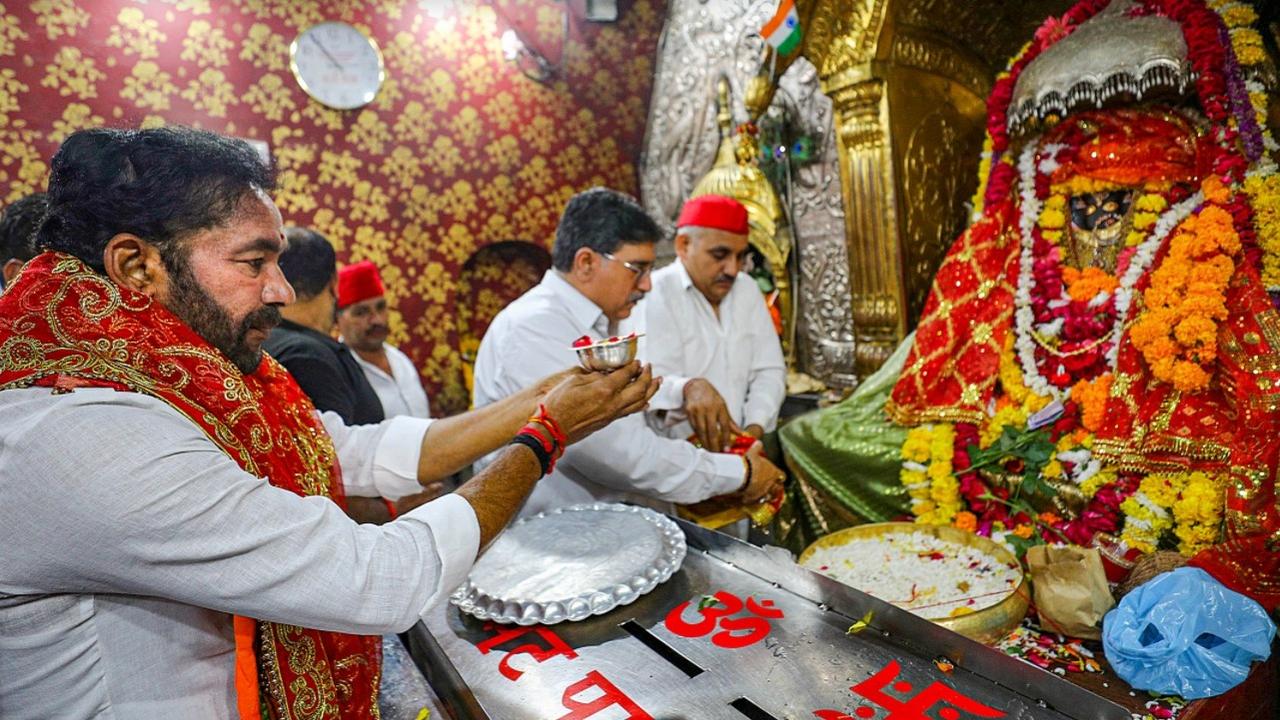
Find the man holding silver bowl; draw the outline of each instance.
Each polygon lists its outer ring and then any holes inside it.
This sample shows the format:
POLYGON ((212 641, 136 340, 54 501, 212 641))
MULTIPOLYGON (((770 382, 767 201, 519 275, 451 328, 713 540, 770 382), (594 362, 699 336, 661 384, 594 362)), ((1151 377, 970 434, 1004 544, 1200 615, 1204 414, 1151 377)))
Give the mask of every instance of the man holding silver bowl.
MULTIPOLYGON (((509 396, 545 375, 575 362, 575 342, 586 336, 594 358, 608 357, 610 345, 624 348, 622 355, 633 355, 635 341, 618 328, 651 288, 650 278, 660 229, 632 198, 614 191, 596 187, 571 198, 560 221, 553 250, 553 265, 540 284, 499 313, 481 343, 475 368, 474 404, 479 408, 509 396)), ((523 508, 523 516, 576 503, 623 500, 669 509, 670 503, 694 503, 714 497, 735 494, 742 504, 772 496, 781 485, 784 474, 755 448, 744 456, 704 451, 684 441, 657 435, 639 414, 620 419, 566 451, 549 476, 538 485, 523 508)))

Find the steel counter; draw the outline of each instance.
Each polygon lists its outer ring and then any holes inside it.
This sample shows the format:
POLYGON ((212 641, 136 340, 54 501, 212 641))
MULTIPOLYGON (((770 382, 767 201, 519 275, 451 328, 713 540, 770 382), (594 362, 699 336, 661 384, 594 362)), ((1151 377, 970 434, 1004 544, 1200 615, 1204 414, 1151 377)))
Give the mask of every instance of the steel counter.
POLYGON ((1056 676, 957 635, 891 605, 796 566, 784 551, 766 550, 677 519, 690 547, 680 572, 637 602, 581 622, 529 627, 493 625, 462 614, 452 604, 439 607, 409 632, 411 654, 454 720, 803 720, 907 720, 975 718, 1129 720, 1127 710, 1056 676), (864 629, 859 621, 871 613, 864 629))

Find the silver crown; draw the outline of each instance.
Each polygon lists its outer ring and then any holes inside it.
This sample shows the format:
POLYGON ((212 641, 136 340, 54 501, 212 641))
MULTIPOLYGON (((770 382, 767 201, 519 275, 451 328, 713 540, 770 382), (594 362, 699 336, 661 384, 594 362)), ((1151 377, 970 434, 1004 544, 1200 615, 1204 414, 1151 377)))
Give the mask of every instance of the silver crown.
POLYGON ((1012 136, 1033 128, 1050 115, 1060 117, 1085 106, 1099 108, 1113 100, 1138 102, 1155 94, 1187 95, 1195 78, 1188 59, 1187 47, 1180 27, 1174 20, 1154 15, 1132 16, 1127 13, 1135 6, 1131 0, 1114 0, 1108 7, 1047 49, 1024 68, 1015 85, 1008 113, 1008 131, 1012 136))

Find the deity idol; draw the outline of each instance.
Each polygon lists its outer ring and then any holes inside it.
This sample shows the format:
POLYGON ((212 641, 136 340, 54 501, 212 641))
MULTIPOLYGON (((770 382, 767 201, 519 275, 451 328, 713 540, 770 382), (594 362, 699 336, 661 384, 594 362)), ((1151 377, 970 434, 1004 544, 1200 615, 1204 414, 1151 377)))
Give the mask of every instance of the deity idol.
POLYGON ((886 407, 892 420, 906 429, 899 479, 918 522, 955 525, 1023 544, 1044 541, 1094 545, 1113 555, 1174 548, 1224 583, 1273 609, 1280 600, 1280 514, 1274 482, 1280 455, 1280 316, 1268 291, 1280 291, 1280 178, 1270 155, 1278 149, 1266 127, 1267 92, 1259 77, 1272 70, 1248 4, 1223 0, 1086 0, 1045 24, 998 78, 988 102, 988 133, 972 224, 944 258, 886 407))

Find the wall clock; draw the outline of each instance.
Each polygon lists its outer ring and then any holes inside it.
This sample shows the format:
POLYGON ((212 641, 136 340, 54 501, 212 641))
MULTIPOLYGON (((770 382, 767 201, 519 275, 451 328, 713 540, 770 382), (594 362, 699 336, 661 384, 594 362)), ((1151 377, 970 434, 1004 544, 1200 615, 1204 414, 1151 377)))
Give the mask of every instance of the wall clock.
POLYGON ((290 68, 302 89, 318 102, 335 109, 352 109, 362 107, 373 100, 385 79, 385 68, 381 54, 375 42, 358 29, 347 23, 332 21, 313 25, 302 32, 290 45, 290 68))

